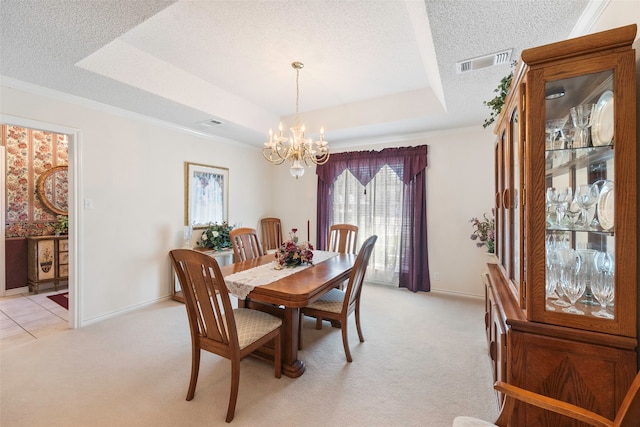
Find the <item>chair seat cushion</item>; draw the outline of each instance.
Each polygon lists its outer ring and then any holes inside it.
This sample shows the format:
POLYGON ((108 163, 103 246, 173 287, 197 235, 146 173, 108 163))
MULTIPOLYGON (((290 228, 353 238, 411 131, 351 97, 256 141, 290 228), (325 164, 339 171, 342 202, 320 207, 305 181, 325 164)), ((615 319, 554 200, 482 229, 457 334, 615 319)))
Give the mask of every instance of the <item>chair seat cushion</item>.
POLYGON ((453 423, 453 427, 496 427, 495 424, 491 423, 471 417, 463 416, 459 416, 454 419, 453 423))
POLYGON ((345 297, 345 292, 339 289, 333 288, 319 299, 308 305, 307 307, 318 310, 335 313, 340 313, 342 310, 343 304, 345 297))
POLYGON ((244 348, 270 332, 280 327, 283 324, 281 319, 266 313, 257 310, 242 308, 234 309, 234 315, 238 336, 239 345, 240 349, 244 348))

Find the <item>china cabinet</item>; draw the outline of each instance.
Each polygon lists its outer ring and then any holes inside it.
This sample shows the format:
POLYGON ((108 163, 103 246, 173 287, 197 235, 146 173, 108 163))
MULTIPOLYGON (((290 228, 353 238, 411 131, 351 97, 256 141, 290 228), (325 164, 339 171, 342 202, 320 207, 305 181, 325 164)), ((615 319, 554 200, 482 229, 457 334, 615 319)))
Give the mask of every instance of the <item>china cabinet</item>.
MULTIPOLYGON (((523 51, 501 114, 496 125, 497 140, 495 148, 496 226, 496 264, 490 264, 483 276, 486 295, 485 325, 495 380, 503 381, 584 407, 612 419, 638 369, 637 338, 638 323, 637 224, 636 55, 632 46, 637 26, 632 25, 523 51)), ((521 426, 582 425, 566 418, 533 408, 519 406, 511 425, 521 426)))
POLYGON ((39 286, 44 283, 53 283, 56 291, 62 281, 68 281, 68 269, 69 259, 68 236, 27 236, 28 264, 28 282, 29 290, 36 294, 39 292, 39 286))

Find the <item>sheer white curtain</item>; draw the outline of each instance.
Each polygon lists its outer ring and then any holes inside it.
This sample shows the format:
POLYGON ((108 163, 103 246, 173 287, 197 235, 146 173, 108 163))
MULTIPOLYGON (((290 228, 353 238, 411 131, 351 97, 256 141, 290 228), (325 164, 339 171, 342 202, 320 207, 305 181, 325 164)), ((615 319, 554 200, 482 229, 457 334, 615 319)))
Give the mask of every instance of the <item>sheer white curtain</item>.
POLYGON ((385 165, 376 174, 367 186, 363 186, 348 169, 343 172, 337 177, 332 190, 332 210, 330 214, 330 224, 346 223, 357 225, 359 229, 358 234, 358 247, 371 235, 376 234, 378 239, 367 270, 367 280, 397 286, 399 280, 400 244, 402 217, 403 189, 403 183, 392 169, 385 165))

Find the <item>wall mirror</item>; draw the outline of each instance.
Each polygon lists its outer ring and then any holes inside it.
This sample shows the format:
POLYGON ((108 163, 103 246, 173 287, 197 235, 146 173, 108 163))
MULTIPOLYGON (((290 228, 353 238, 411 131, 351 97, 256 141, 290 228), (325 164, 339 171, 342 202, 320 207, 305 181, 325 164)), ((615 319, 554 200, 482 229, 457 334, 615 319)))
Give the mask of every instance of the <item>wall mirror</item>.
POLYGON ((49 169, 40 175, 38 180, 36 192, 42 203, 48 210, 57 215, 68 215, 68 166, 57 166, 49 169))

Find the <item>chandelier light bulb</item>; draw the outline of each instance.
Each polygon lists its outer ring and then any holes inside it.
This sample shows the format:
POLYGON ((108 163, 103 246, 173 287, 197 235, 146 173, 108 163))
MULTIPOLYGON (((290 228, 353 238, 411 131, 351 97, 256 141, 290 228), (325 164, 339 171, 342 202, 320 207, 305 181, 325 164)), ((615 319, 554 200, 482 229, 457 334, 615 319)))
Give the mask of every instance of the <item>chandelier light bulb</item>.
POLYGON ((304 124, 300 125, 299 116, 299 71, 305 66, 300 62, 294 62, 290 65, 296 70, 296 103, 295 124, 290 129, 291 134, 290 138, 283 137, 283 125, 281 121, 278 126, 279 134, 274 139, 272 129, 268 129, 269 141, 264 143, 263 155, 266 160, 277 165, 281 164, 287 159, 291 164, 290 171, 291 175, 297 178, 304 175, 304 165, 309 166, 312 164, 320 165, 324 164, 328 161, 330 153, 327 143, 324 139, 324 127, 320 127, 320 139, 315 142, 317 149, 313 150, 313 138, 306 139, 304 135, 306 128, 304 124), (288 145, 284 144, 289 141, 288 145))

